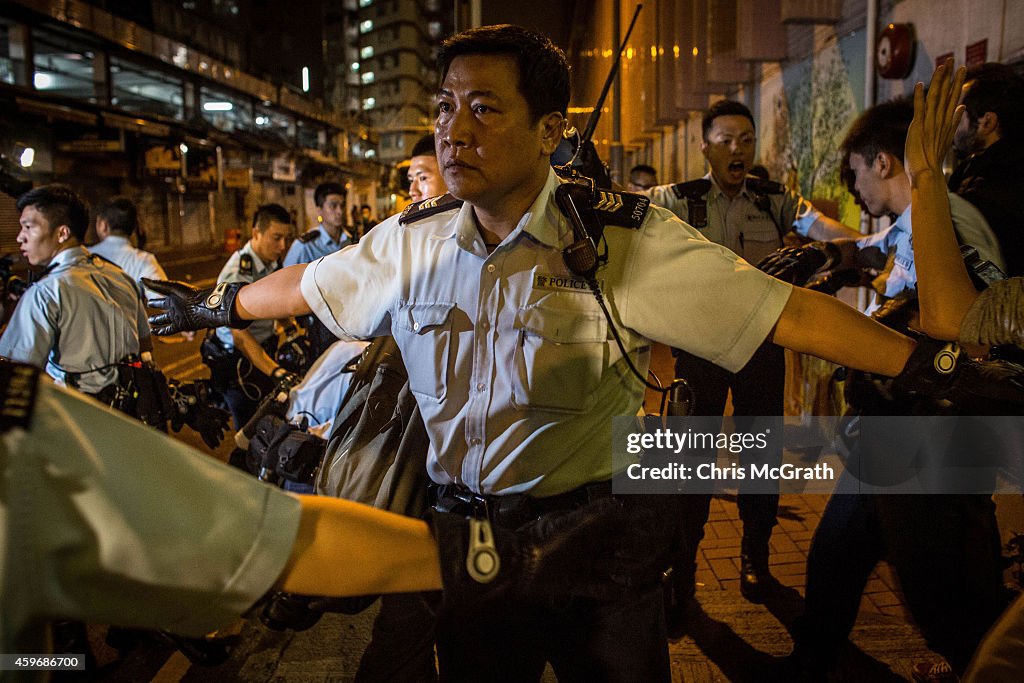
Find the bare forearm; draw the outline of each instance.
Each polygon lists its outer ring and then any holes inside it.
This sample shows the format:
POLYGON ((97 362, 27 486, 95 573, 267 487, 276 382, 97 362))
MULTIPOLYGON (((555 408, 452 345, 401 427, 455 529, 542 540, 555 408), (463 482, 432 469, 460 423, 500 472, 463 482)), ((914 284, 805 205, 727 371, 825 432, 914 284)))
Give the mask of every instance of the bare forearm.
POLYGON ((235 303, 237 315, 244 320, 277 319, 308 314, 311 310, 301 293, 300 284, 306 265, 301 264, 282 269, 254 283, 246 285, 240 290, 235 303))
POLYGON ((947 340, 957 340, 962 320, 978 295, 966 271, 953 229, 948 197, 941 174, 933 170, 916 173, 912 187, 912 205, 911 212, 914 235, 914 248, 922 327, 929 336, 947 340))
POLYGON ((848 306, 829 296, 803 289, 795 288, 772 334, 772 341, 782 346, 855 368, 894 377, 902 370, 914 347, 912 340, 881 325, 848 306))
POLYGON ((829 241, 846 238, 853 239, 857 239, 863 236, 859 232, 835 220, 822 215, 812 224, 808 230, 808 235, 811 239, 819 241, 829 241))
POLYGON ((232 330, 232 338, 236 349, 256 367, 260 372, 270 376, 278 366, 276 362, 268 355, 264 349, 247 330, 232 330))
POLYGON ((334 596, 364 595, 385 592, 408 592, 441 589, 441 579, 437 545, 424 522, 340 499, 312 496, 299 496, 302 506, 300 526, 290 559, 278 582, 283 590, 304 594, 334 596))

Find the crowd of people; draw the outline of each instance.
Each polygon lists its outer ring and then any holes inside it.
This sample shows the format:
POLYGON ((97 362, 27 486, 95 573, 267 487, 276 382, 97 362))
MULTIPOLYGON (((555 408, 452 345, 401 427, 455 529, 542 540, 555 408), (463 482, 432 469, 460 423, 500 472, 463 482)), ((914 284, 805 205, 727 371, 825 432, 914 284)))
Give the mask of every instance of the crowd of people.
MULTIPOLYGON (((1003 280, 980 292, 963 264, 961 245, 1009 276, 1022 276, 1020 218, 1008 208, 1020 175, 1024 83, 1007 68, 992 64, 968 73, 940 65, 927 95, 872 106, 854 121, 841 145, 847 187, 867 213, 894 218, 881 232, 864 235, 827 216, 793 189, 753 174, 757 142, 754 116, 741 102, 719 100, 703 115, 701 148, 709 170, 703 178, 658 185, 656 168, 639 164, 628 173, 628 188, 600 188, 549 162, 565 131, 570 76, 562 50, 532 30, 506 25, 466 30, 443 42, 435 130, 414 146, 408 168, 410 207, 376 225, 365 206, 349 228, 344 184, 324 181, 313 193, 321 221, 289 244, 290 212, 274 203, 255 210, 250 240, 231 256, 210 290, 169 281, 153 255, 130 246, 139 219, 129 198, 113 198, 96 213, 97 246, 85 247, 88 209, 70 187, 46 184, 19 197, 21 253, 44 274, 23 294, 0 341, 3 593, 0 638, 5 652, 43 652, 47 619, 74 619, 200 635, 243 614, 271 590, 309 596, 386 595, 356 680, 538 680, 548 663, 560 680, 669 681, 668 638, 683 635, 711 494, 619 495, 613 490, 612 417, 638 414, 653 342, 674 348, 677 376, 691 385, 693 415, 722 416, 729 396, 739 419, 783 415, 784 347, 850 367, 847 398, 853 415, 1024 414, 1020 277, 1003 280), (404 368, 390 401, 365 401, 378 434, 398 429, 403 452, 417 455, 422 492, 396 514, 337 498, 339 469, 297 467, 282 491, 256 479, 306 450, 286 448, 285 434, 299 430, 324 464, 355 448, 342 431, 357 387, 378 381, 365 342, 390 337, 404 368), (201 390, 166 380, 151 358, 151 336, 199 332, 211 377, 201 390), (190 424, 215 446, 227 421, 230 410, 244 473, 198 455, 158 431, 190 424), (875 290, 866 315, 829 295, 845 283, 875 290), (277 321, 292 319, 305 331, 279 354, 277 321), (966 156, 946 187, 941 165, 951 144, 966 156), (282 410, 271 431, 257 427, 275 404, 282 410)), ((784 680, 826 680, 853 625, 867 577, 881 558, 892 561, 916 624, 943 664, 914 671, 923 680, 1010 680, 1021 664, 1023 602, 1017 601, 983 644, 1010 601, 1001 578, 999 534, 991 494, 845 495, 840 481, 824 512, 808 556, 806 607, 780 675, 784 680)), ((741 593, 760 603, 778 587, 769 570, 769 548, 780 496, 739 485, 741 593)), ((782 461, 782 442, 771 445, 770 464, 782 461)))

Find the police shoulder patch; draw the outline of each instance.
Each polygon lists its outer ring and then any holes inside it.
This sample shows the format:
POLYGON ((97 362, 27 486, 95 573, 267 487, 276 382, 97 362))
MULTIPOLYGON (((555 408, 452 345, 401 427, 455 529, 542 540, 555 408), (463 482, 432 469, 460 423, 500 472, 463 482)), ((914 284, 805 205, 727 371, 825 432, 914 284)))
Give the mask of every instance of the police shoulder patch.
POLYGON ((671 189, 678 199, 685 199, 692 200, 703 199, 711 189, 712 185, 711 181, 705 178, 701 178, 694 180, 672 185, 671 189))
POLYGON ((599 217, 603 225, 610 225, 638 229, 642 224, 650 205, 650 199, 642 195, 626 192, 617 192, 601 189, 595 189, 592 209, 599 217))
POLYGON ((780 183, 770 180, 766 180, 753 176, 748 176, 745 180, 746 186, 748 190, 756 194, 784 194, 786 191, 786 187, 780 183))
POLYGON ((308 243, 318 239, 320 233, 320 229, 314 229, 305 233, 297 238, 299 242, 304 243, 308 243))
POLYGON ((14 428, 28 428, 34 410, 38 388, 38 378, 40 370, 36 367, 0 358, 0 433, 5 433, 14 428))
POLYGON ((239 265, 239 272, 244 275, 253 275, 254 269, 254 262, 252 256, 246 253, 242 253, 240 256, 239 265))
POLYGON ((459 208, 463 205, 463 201, 447 193, 442 195, 410 204, 402 213, 399 219, 399 223, 405 225, 439 213, 459 208))

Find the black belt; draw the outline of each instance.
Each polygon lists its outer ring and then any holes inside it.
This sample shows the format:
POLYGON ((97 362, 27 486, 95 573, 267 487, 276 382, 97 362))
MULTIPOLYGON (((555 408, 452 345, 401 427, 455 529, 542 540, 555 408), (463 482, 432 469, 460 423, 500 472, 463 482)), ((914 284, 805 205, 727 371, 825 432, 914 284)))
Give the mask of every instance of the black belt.
POLYGON ((456 484, 439 485, 435 484, 431 486, 435 502, 435 507, 441 511, 488 519, 494 524, 505 527, 515 527, 551 512, 575 509, 591 501, 612 496, 612 484, 610 480, 585 485, 561 494, 540 498, 523 494, 501 495, 489 495, 477 494, 464 486, 456 484))

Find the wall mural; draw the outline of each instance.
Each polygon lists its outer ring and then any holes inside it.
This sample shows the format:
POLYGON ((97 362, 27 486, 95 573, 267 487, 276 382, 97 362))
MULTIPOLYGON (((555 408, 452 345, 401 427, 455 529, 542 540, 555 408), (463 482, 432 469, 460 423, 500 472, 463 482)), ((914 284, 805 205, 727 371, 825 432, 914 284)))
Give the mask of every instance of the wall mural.
POLYGON ((839 41, 832 41, 811 58, 786 67, 779 76, 762 82, 760 91, 761 159, 773 178, 790 185, 795 183, 805 197, 832 200, 838 202, 840 219, 854 228, 860 224, 860 211, 838 176, 841 160, 839 145, 849 125, 859 112, 862 104, 864 56, 863 32, 857 32, 839 41))

